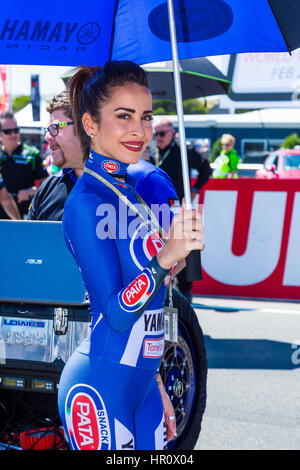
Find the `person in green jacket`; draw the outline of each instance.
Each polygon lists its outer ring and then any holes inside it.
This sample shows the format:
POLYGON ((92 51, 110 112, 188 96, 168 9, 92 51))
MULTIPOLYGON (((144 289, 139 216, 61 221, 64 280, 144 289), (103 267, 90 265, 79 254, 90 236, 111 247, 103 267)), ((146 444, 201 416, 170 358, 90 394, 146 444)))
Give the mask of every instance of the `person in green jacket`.
POLYGON ((238 163, 240 162, 240 158, 235 149, 234 150, 235 143, 235 139, 233 135, 227 134, 223 134, 221 139, 222 149, 221 154, 216 158, 214 162, 215 166, 212 177, 215 178, 238 178, 238 163))

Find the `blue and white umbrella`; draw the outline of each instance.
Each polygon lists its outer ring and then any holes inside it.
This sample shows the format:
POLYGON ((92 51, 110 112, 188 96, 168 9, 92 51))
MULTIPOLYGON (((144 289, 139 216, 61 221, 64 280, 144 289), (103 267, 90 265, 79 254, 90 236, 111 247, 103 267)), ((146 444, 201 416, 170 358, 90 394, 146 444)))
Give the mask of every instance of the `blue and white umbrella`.
MULTIPOLYGON (((110 58, 118 60, 125 59, 141 64, 172 60, 169 27, 167 0, 91 0, 87 2, 76 0, 26 0, 2 0, 0 8, 0 63, 5 64, 26 64, 74 66, 83 64, 88 65, 100 65, 110 58)), ((300 47, 299 33, 300 9, 299 0, 173 0, 179 58, 202 57, 224 54, 251 52, 282 52, 300 47)))

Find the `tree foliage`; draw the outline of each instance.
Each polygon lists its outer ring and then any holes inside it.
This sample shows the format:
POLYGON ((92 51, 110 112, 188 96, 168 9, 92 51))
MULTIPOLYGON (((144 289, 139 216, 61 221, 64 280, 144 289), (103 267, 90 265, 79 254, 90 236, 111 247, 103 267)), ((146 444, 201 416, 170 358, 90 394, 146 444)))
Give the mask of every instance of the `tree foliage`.
POLYGON ((212 147, 212 149, 209 160, 211 164, 214 160, 220 155, 222 149, 221 138, 218 138, 214 143, 212 147))
POLYGON ((293 149, 295 146, 300 145, 300 139, 297 133, 293 133, 286 137, 282 144, 281 143, 281 148, 289 149, 293 149))
POLYGON ((24 95, 22 96, 18 96, 13 98, 12 106, 13 110, 13 113, 16 113, 25 107, 30 101, 30 96, 26 96, 24 95))
MULTIPOLYGON (((175 101, 167 100, 153 100, 153 109, 154 115, 176 115, 177 113, 176 105, 175 101)), ((184 114, 205 114, 209 111, 210 106, 197 99, 191 99, 187 100, 183 100, 183 106, 184 114)))

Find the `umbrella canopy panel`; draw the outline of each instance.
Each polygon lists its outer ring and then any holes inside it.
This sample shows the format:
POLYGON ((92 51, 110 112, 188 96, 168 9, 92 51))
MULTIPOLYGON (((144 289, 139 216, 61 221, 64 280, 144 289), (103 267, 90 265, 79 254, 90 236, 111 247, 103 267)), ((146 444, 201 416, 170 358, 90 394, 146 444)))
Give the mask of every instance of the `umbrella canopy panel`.
MULTIPOLYGON (((230 83, 222 73, 206 58, 197 58, 195 59, 185 59, 179 61, 182 92, 182 99, 189 99, 224 94, 228 94, 230 83)), ((150 86, 151 91, 154 99, 175 100, 174 78, 173 71, 173 65, 171 61, 168 61, 160 63, 147 65, 143 66, 148 73, 150 86)))

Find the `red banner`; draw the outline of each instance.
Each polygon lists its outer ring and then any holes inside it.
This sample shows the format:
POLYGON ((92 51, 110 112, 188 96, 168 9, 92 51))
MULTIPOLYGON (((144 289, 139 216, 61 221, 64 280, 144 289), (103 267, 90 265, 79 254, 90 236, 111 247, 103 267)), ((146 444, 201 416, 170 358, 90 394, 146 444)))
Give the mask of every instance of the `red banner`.
POLYGON ((0 111, 1 113, 9 110, 9 101, 7 87, 7 66, 5 65, 0 65, 0 77, 2 88, 1 92, 0 111))
POLYGON ((204 205, 205 242, 206 247, 202 254, 203 280, 193 284, 193 293, 202 295, 293 300, 300 300, 300 180, 281 180, 231 179, 217 180, 211 179, 206 185, 200 196, 199 202, 204 205))

